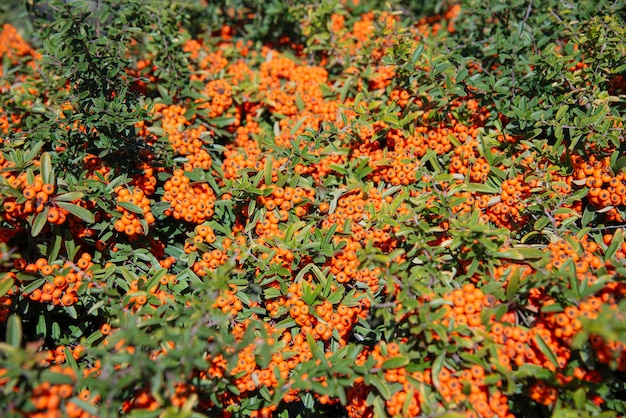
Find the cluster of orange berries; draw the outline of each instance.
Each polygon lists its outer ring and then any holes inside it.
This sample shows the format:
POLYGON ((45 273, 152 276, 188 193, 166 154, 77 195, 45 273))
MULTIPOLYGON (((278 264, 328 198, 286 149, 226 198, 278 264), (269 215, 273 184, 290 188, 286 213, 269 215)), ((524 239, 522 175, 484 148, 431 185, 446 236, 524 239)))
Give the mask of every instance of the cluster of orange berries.
POLYGON ((341 284, 345 284, 355 279, 360 266, 357 253, 362 247, 360 243, 354 239, 346 238, 333 237, 333 240, 336 245, 344 244, 342 249, 329 260, 330 272, 335 275, 335 279, 341 284))
POLYGON ((140 277, 129 284, 129 288, 126 294, 126 305, 136 311, 147 305, 154 307, 158 307, 165 304, 174 297, 165 287, 169 284, 176 284, 177 282, 176 276, 172 274, 165 274, 160 278, 159 282, 146 289, 145 285, 148 280, 145 276, 140 277))
POLYGON ((415 183, 416 179, 416 170, 418 166, 418 162, 406 155, 399 154, 393 151, 386 153, 386 157, 392 159, 388 165, 379 165, 378 161, 383 160, 383 151, 377 150, 371 157, 369 164, 375 167, 374 171, 369 176, 376 184, 384 182, 393 186, 403 185, 404 186, 415 183))
POLYGON ((223 313, 228 314, 234 316, 243 309, 243 305, 241 301, 236 296, 237 287, 231 286, 228 290, 222 291, 213 304, 213 306, 220 309, 223 313))
POLYGON ((156 411, 161 405, 155 398, 147 388, 143 388, 135 391, 132 398, 124 402, 122 406, 122 410, 125 414, 135 410, 156 411))
MULTIPOLYGON (((206 275, 208 271, 215 271, 218 266, 223 265, 228 261, 230 257, 227 251, 229 248, 225 248, 225 252, 217 248, 210 251, 205 251, 202 255, 201 260, 195 262, 192 268, 195 273, 202 277, 206 275)), ((228 239, 224 239, 225 242, 228 239)), ((222 245, 226 246, 224 243, 222 245)))
POLYGON ((67 352, 69 352, 74 360, 79 360, 85 353, 85 349, 83 345, 77 344, 76 346, 72 347, 61 345, 49 350, 42 352, 45 353, 45 357, 42 356, 41 363, 46 365, 55 364, 60 365, 65 363, 67 359, 67 352))
POLYGON ((204 224, 195 226, 191 241, 186 241, 184 249, 187 254, 198 250, 196 244, 206 244, 210 245, 216 242, 217 238, 213 229, 210 225, 204 224))
MULTIPOLYGON (((367 228, 362 221, 367 221, 373 213, 380 212, 384 205, 392 203, 395 197, 389 193, 383 197, 388 191, 372 187, 366 192, 359 190, 342 195, 338 200, 335 210, 324 218, 321 224, 324 229, 336 224, 339 230, 343 230, 348 222, 352 238, 345 243, 354 242, 358 243, 357 250, 366 242, 371 240, 374 246, 391 250, 397 245, 397 239, 392 236, 393 228, 389 225, 385 225, 381 228, 375 227, 367 228)), ((410 211, 403 201, 396 210, 399 215, 407 215, 410 211)), ((318 210, 322 213, 330 212, 330 203, 323 202, 318 205, 318 210)), ((354 268, 358 267, 352 262, 354 268)))
POLYGON ((273 236, 281 238, 284 236, 284 231, 278 227, 280 224, 288 221, 289 217, 289 212, 285 210, 280 210, 275 213, 276 211, 266 213, 264 217, 259 219, 255 227, 256 234, 260 237, 266 237, 268 238, 273 236))
POLYGON ((482 328, 482 324, 481 313, 485 307, 492 305, 494 302, 493 297, 484 294, 480 289, 475 287, 474 284, 468 283, 461 288, 447 293, 442 297, 451 304, 441 307, 445 313, 441 321, 442 324, 447 327, 461 327, 468 326, 474 329, 482 328))
POLYGON ((25 171, 17 174, 10 170, 13 164, 6 160, 4 155, 0 154, 0 166, 9 169, 2 172, 2 175, 7 184, 21 192, 21 196, 17 196, 5 195, 2 202, 3 206, 3 216, 4 220, 11 222, 26 218, 32 214, 37 214, 43 212, 47 207, 48 211, 47 219, 50 224, 61 224, 65 222, 68 212, 54 204, 51 199, 56 193, 56 188, 54 184, 47 184, 43 182, 41 174, 37 174, 30 178, 25 171))
POLYGON ((103 178, 107 178, 111 172, 111 168, 105 164, 105 162, 100 158, 91 154, 89 154, 83 158, 83 165, 85 170, 87 170, 87 178, 97 180, 98 178, 97 172, 103 178))
POLYGON ((196 101, 198 103, 197 107, 200 109, 205 108, 209 108, 209 115, 211 118, 215 118, 225 113, 233 104, 232 93, 232 87, 227 80, 221 79, 208 81, 203 91, 203 98, 196 101))
POLYGON ((92 257, 88 252, 83 252, 76 262, 67 261, 62 264, 49 264, 47 259, 41 258, 33 263, 27 263, 22 259, 16 260, 16 268, 25 272, 35 274, 40 274, 46 279, 41 288, 37 288, 29 293, 22 293, 22 297, 27 297, 31 300, 38 302, 49 303, 55 306, 61 305, 66 306, 73 305, 78 302, 78 291, 82 283, 86 281, 93 275, 89 269, 93 266, 92 257))
POLYGON ((443 29, 445 23, 445 30, 450 33, 455 33, 455 29, 454 22, 461 12, 461 4, 453 4, 443 13, 424 17, 415 22, 413 26, 409 28, 422 36, 431 36, 436 34, 443 29))
POLYGON ((174 171, 173 176, 166 181, 163 187, 164 193, 162 200, 169 203, 172 206, 164 211, 167 216, 171 216, 175 219, 181 219, 187 222, 199 224, 211 219, 214 215, 215 193, 207 183, 191 183, 190 178, 185 175, 185 171, 178 169, 174 171))
POLYGON ((142 189, 137 187, 131 189, 124 187, 118 187, 115 191, 117 195, 117 204, 116 209, 122 213, 121 218, 114 222, 114 227, 116 231, 125 233, 129 237, 134 237, 138 235, 144 235, 148 233, 145 229, 139 217, 140 213, 147 226, 154 224, 156 220, 151 210, 151 202, 142 189), (119 203, 127 203, 137 207, 137 209, 122 205, 119 203))
POLYGON ((573 261, 577 277, 581 281, 585 279, 588 280, 589 285, 593 285, 598 278, 591 272, 598 269, 604 265, 604 261, 596 254, 599 248, 595 242, 589 240, 586 236, 579 240, 574 237, 567 237, 570 239, 558 239, 548 244, 547 249, 550 254, 550 261, 545 267, 549 269, 559 269, 569 260, 573 261))
POLYGON ((406 90, 401 88, 394 88, 390 93, 388 104, 394 103, 398 105, 402 109, 406 108, 408 104, 411 97, 410 93, 406 90))
POLYGON ((516 223, 518 228, 525 223, 525 219, 520 215, 526 206, 525 199, 529 197, 530 193, 530 185, 526 184, 521 174, 517 176, 503 181, 501 185, 500 201, 489 207, 486 213, 490 220, 498 225, 510 227, 512 223, 516 223))
POLYGON ((204 138, 211 133, 205 125, 194 126, 190 126, 195 116, 189 121, 186 116, 187 109, 180 105, 175 105, 167 106, 159 104, 154 107, 154 113, 162 115, 161 126, 171 145, 176 153, 186 157, 187 161, 183 165, 184 171, 190 171, 196 168, 200 168, 204 170, 209 170, 212 165, 212 159, 207 150, 203 147, 205 142, 204 138))
POLYGON ((196 76, 192 75, 192 81, 194 77, 197 79, 204 80, 208 76, 217 74, 227 67, 228 61, 224 56, 223 50, 217 50, 217 51, 208 53, 202 58, 198 65, 199 69, 204 70, 197 75, 196 76))
POLYGON ((0 32, 0 56, 5 56, 14 61, 19 57, 30 56, 35 60, 41 59, 41 54, 31 47, 29 43, 24 40, 15 27, 7 23, 2 25, 2 29, 0 32))
POLYGON ((556 388, 549 385, 543 380, 538 380, 530 386, 528 391, 531 399, 540 404, 548 406, 554 403, 557 399, 558 395, 558 391, 556 388))
MULTIPOLYGON (((85 411, 70 399, 74 394, 74 386, 76 379, 74 371, 71 367, 67 366, 63 367, 58 365, 54 365, 49 368, 50 372, 65 376, 67 383, 57 383, 53 384, 47 381, 42 382, 33 389, 32 394, 32 403, 35 410, 30 412, 28 416, 36 418, 46 418, 68 416, 73 418, 94 416, 85 411)), ((89 397, 82 393, 78 397, 82 400, 88 401, 89 397)), ((97 403, 97 400, 92 400, 93 404, 97 403)))
POLYGON ((624 222, 624 220, 618 211, 616 207, 626 206, 626 179, 623 170, 616 174, 612 172, 609 157, 599 160, 592 156, 586 161, 581 158, 573 157, 574 169, 574 183, 589 188, 589 193, 587 199, 590 204, 604 212, 608 220, 618 222, 624 222))
MULTIPOLYGON (((303 335, 299 334, 292 338, 290 332, 285 332, 279 340, 272 337, 259 337, 259 341, 264 340, 276 349, 266 367, 260 367, 257 363, 257 343, 247 344, 235 353, 236 362, 230 367, 221 354, 213 356, 209 354, 206 359, 211 365, 206 371, 202 371, 201 375, 206 378, 221 378, 228 375, 233 378, 233 383, 241 394, 253 392, 262 387, 267 388, 272 394, 276 389, 280 381, 287 381, 290 373, 299 363, 310 360, 312 356, 310 349, 303 335), (286 353, 293 353, 288 357, 286 353), (288 344, 295 345, 290 348, 288 344)), ((236 338, 241 339, 249 323, 249 319, 235 324, 233 328, 233 334, 236 338)), ((239 396, 227 393, 223 395, 222 403, 226 406, 237 403, 239 396)), ((263 416, 272 416, 271 412, 276 410, 276 405, 268 406, 263 416)), ((292 390, 288 390, 282 395, 286 398, 295 396, 292 390)), ((265 325, 267 332, 271 334, 270 325, 265 325)))
POLYGON ((475 364, 467 368, 464 368, 458 371, 450 370, 444 367, 440 372, 438 376, 439 385, 438 390, 445 400, 452 404, 460 405, 467 404, 468 406, 465 415, 467 418, 471 418, 491 416, 502 418, 513 418, 508 406, 508 397, 498 390, 490 391, 488 386, 485 381, 486 370, 480 365, 475 364))
MULTIPOLYGON (((257 137, 264 132, 256 117, 265 111, 279 119, 273 145, 285 147, 299 146, 301 151, 314 146, 303 137, 307 129, 317 131, 328 121, 340 130, 337 142, 347 144, 348 153, 311 150, 318 162, 297 165, 293 171, 320 184, 352 159, 364 159, 373 171, 364 178, 379 187, 347 192, 331 202, 323 201, 314 208, 316 189, 276 185, 291 162, 286 157, 271 160, 271 183, 259 187, 270 192, 255 199, 265 212, 249 235, 257 247, 250 252, 268 265, 286 270, 288 289, 257 266, 256 278, 263 277, 262 287, 279 293, 275 298, 260 294, 261 303, 244 301, 235 285, 219 293, 213 306, 230 316, 233 334, 241 340, 249 322, 238 315, 247 307, 270 316, 264 323, 274 353, 265 368, 258 365, 258 341, 239 350, 233 367, 222 354, 206 357, 211 366, 197 373, 204 379, 230 379, 238 390, 220 396, 224 406, 235 406, 243 397, 264 387, 273 394, 280 382, 285 382, 283 401, 296 402, 301 392, 291 387, 299 365, 314 358, 306 335, 314 337, 330 357, 332 345, 346 346, 357 322, 366 321, 371 310, 371 295, 379 294, 384 269, 360 264, 359 252, 370 242, 387 254, 403 243, 396 227, 370 222, 375 215, 394 205, 394 217, 410 217, 410 207, 403 202, 395 206, 395 190, 407 191, 403 186, 426 184, 422 190, 411 189, 411 197, 432 193, 433 189, 451 190, 450 184, 433 183, 428 175, 418 177, 420 158, 430 152, 447 166, 454 186, 470 183, 486 183, 492 172, 506 166, 492 167, 479 151, 478 128, 489 114, 480 110, 476 101, 469 98, 465 106, 477 115, 472 127, 450 120, 443 124, 414 126, 414 134, 391 128, 383 121, 344 126, 341 116, 355 117, 354 103, 329 94, 329 73, 324 67, 300 64, 277 51, 264 47, 259 71, 253 71, 243 59, 231 64, 222 49, 212 52, 200 41, 188 40, 184 47, 198 68, 192 79, 207 82, 196 107, 208 110, 209 118, 235 114, 227 129, 236 138, 226 146, 219 185, 224 187, 226 179, 239 179, 245 171, 261 172, 270 160, 257 137), (305 255, 297 267, 296 251, 276 243, 294 217, 305 219, 311 212, 320 217, 319 226, 324 229, 335 227, 344 234, 334 236, 331 244, 340 249, 322 264, 334 282, 330 292, 339 292, 341 285, 354 290, 354 304, 317 300, 309 305, 305 302, 303 286, 314 286, 315 276, 308 273, 300 283, 289 282, 309 260, 305 255), (260 80, 239 104, 233 94, 247 77, 260 80), (282 320, 296 323, 287 330, 275 328, 275 323, 282 320)), ((492 362, 510 370, 525 364, 534 364, 561 373, 570 358, 571 337, 581 328, 580 316, 594 317, 605 300, 593 297, 561 312, 542 314, 531 331, 515 324, 515 314, 508 313, 499 321, 480 315, 496 301, 472 283, 444 294, 441 324, 456 331, 466 327, 483 335, 498 346, 492 362), (556 355, 557 365, 545 353, 545 345, 556 355)), ((170 204, 164 215, 196 225, 183 250, 202 254, 191 269, 201 277, 229 260, 234 250, 231 238, 218 238, 206 221, 213 218, 216 196, 209 184, 192 181, 188 173, 195 169, 211 170, 213 162, 203 139, 213 133, 189 114, 186 104, 156 105, 155 110, 174 152, 187 160, 164 184, 163 201, 170 204)), ((507 397, 485 381, 486 369, 478 364, 456 370, 444 366, 434 377, 431 368, 410 373, 405 367, 384 367, 385 361, 403 356, 401 341, 366 347, 356 361, 362 366, 370 356, 388 384, 400 387, 384 404, 388 414, 418 416, 425 398, 414 382, 434 387, 449 406, 460 406, 469 417, 486 416, 510 417, 507 397)), ((499 193, 454 192, 454 196, 465 200, 452 208, 453 216, 481 209, 483 221, 513 229, 524 223, 523 210, 532 190, 544 185, 521 174, 502 181, 499 193)), ((610 174, 608 162, 591 159, 588 164, 576 160, 574 176, 552 177, 555 193, 570 194, 571 183, 590 188, 588 202, 605 212, 608 219, 620 220, 614 208, 625 205, 624 174, 610 174)), ((85 252, 76 263, 48 265, 45 258, 17 269, 51 278, 42 288, 23 295, 33 300, 69 306, 78 302, 77 289, 90 274, 91 260, 85 252)), ((150 233, 144 226, 155 223, 148 197, 155 192, 158 183, 149 162, 138 167, 144 172, 134 176, 129 188, 117 187, 117 210, 123 214, 113 227, 131 237, 150 233)), ((354 57, 373 42, 373 60, 381 60, 388 39, 371 39, 377 25, 392 28, 397 18, 386 13, 361 15, 349 30, 344 16, 334 13, 330 20, 341 46, 354 57)), ((18 219, 48 206, 49 223, 64 223, 67 214, 47 201, 56 192, 45 193, 44 184, 6 170, 2 174, 23 196, 4 200, 5 220, 18 219)), ((578 278, 592 284, 596 277, 592 272, 604 265, 593 242, 580 240, 583 252, 564 239, 552 243, 545 249, 552 254, 546 269, 559 268, 572 258, 578 278)), ((166 274, 151 289, 145 289, 146 276, 131 282, 124 300, 125 307, 136 312, 145 306, 161 306, 174 296, 165 288, 176 282, 176 275, 166 274)), ((393 66, 375 62, 373 75, 358 81, 360 89, 365 79, 371 90, 390 88, 389 101, 404 109, 412 103, 421 108, 423 102, 406 89, 392 86, 397 71, 393 66)), ((367 395, 373 390, 359 377, 347 392, 350 417, 374 415, 367 395)), ((138 409, 153 411, 163 405, 144 387, 123 404, 123 413, 138 409)), ((591 338, 600 362, 614 359, 623 371, 626 357, 613 358, 610 351, 624 350, 623 343, 591 338)), ((557 390, 538 380, 529 390, 532 400, 548 405, 556 400, 557 390)), ((242 231, 256 218, 244 208, 231 231, 239 248, 249 243, 242 231)), ((198 389, 194 385, 178 382, 170 396, 171 404, 180 408, 198 389)), ((506 281, 515 269, 522 269, 522 279, 534 272, 526 265, 509 264, 497 267, 493 275, 506 281)), ((110 171, 97 156, 86 156, 84 163, 93 179, 98 172, 106 178, 110 171)), ((419 22, 413 29, 417 37, 439 30, 434 20, 419 22)), ((49 363, 65 363, 66 347, 58 347, 49 353, 49 363)), ((277 407, 273 405, 251 412, 251 416, 270 417, 277 407)), ((537 291, 532 296, 538 309, 552 304, 537 291)), ((70 222, 73 236, 83 238, 82 223, 70 222)), ((175 347, 174 343, 151 354, 154 360, 175 347)), ((334 404, 338 399, 315 394, 321 404, 334 404)), ((456 5, 443 16, 450 21, 459 13, 456 5)), ((136 63, 139 71, 153 65, 147 60, 136 63)), ((222 28, 223 40, 230 39, 232 28, 222 28)), ((135 349, 121 341, 116 345, 130 352, 135 349)), ((112 331, 107 323, 100 330, 104 337, 112 331)), ((55 402, 46 397, 45 406, 54 410, 55 402)), ((163 267, 171 267, 171 257, 160 261, 163 267)), ((68 416, 82 416, 77 406, 68 416)), ((81 356, 78 345, 71 355, 81 356)), ((314 382, 327 385, 323 377, 314 382)), ((9 166, 1 154, 3 168, 9 166)), ((225 41, 224 50, 233 46, 225 41)), ((97 365, 90 373, 99 373, 97 365)))
MULTIPOLYGON (((272 191, 270 195, 257 197, 257 203, 264 206, 268 211, 272 211, 276 209, 281 210, 288 211, 297 206, 295 213, 298 217, 304 216, 307 212, 307 205, 299 205, 302 203, 307 201, 311 194, 311 193, 300 187, 277 187, 271 186, 272 191)), ((268 187, 263 184, 262 189, 266 189, 268 187)))
POLYGON ((235 179, 241 176, 240 170, 247 168, 252 168, 256 170, 260 169, 263 165, 259 157, 261 152, 257 142, 250 139, 250 135, 256 133, 260 132, 259 127, 254 124, 248 124, 246 127, 237 127, 237 138, 231 149, 227 149, 224 153, 224 158, 222 168, 224 174, 224 178, 229 179, 235 179))
MULTIPOLYGON (((469 134, 464 130, 458 133, 454 136, 459 140, 460 145, 456 146, 450 160, 449 172, 452 173, 466 174, 470 168, 473 168, 473 161, 475 162, 477 158, 478 148, 479 144, 473 132, 469 134)), ((483 168, 481 163, 480 172, 482 172, 483 168)))
POLYGON ((592 336, 590 339, 591 345, 595 352, 599 362, 611 365, 612 367, 621 372, 626 371, 626 345, 623 341, 615 340, 606 340, 599 336, 592 336))
MULTIPOLYGON (((372 370, 383 370, 383 377, 388 385, 401 384, 401 388, 397 388, 385 402, 386 411, 390 416, 403 415, 418 416, 422 410, 421 406, 425 401, 423 393, 414 383, 432 385, 431 370, 408 372, 404 366, 396 367, 385 367, 385 361, 402 357, 401 344, 397 342, 380 342, 370 349, 366 349, 360 353, 356 360, 356 365, 364 365, 368 359, 373 358, 375 362, 372 370)), ((365 385, 363 377, 358 377, 351 389, 347 391, 348 403, 346 410, 349 417, 373 417, 373 407, 367 404, 366 399, 371 390, 369 386, 365 385)))
POLYGON ((161 126, 164 131, 171 135, 173 133, 181 131, 183 127, 189 125, 190 123, 185 116, 187 109, 181 105, 177 104, 171 105, 167 105, 158 103, 153 106, 153 111, 157 114, 161 115, 161 126))
MULTIPOLYGON (((294 259, 294 252, 287 248, 276 247, 270 244, 265 237, 260 237, 257 241, 259 245, 263 245, 262 250, 258 249, 256 252, 261 260, 265 261, 271 266, 276 266, 284 268, 291 272, 292 272, 292 263, 294 259), (266 248, 269 248, 271 252, 267 252, 266 248)), ((261 270, 258 266, 255 271, 259 276, 262 272, 261 270)), ((282 232, 276 236, 282 235, 282 232)))
MULTIPOLYGON (((57 379, 59 383, 53 383, 46 381, 40 383, 32 389, 31 400, 32 409, 27 412, 21 411, 22 415, 26 415, 35 418, 58 418, 62 417, 77 418, 94 418, 97 416, 88 412, 71 399, 75 395, 76 375, 73 368, 69 366, 62 366, 57 364, 49 366, 48 371, 59 376, 57 379)), ((76 396, 79 400, 86 403, 91 406, 97 405, 100 400, 100 396, 93 396, 88 389, 83 389, 76 396)), ((2 387, 7 383, 9 379, 2 376, 8 371, 5 369, 0 369, 0 387, 2 387)))
POLYGON ((452 122, 452 126, 446 126, 441 123, 435 127, 423 126, 417 126, 415 130, 415 138, 410 137, 405 146, 408 150, 417 152, 418 154, 424 155, 427 150, 431 150, 435 151, 437 155, 443 155, 453 150, 453 143, 450 139, 450 135, 456 137, 468 150, 478 145, 470 138, 474 138, 475 131, 470 128, 464 128, 462 124, 452 122))
POLYGON ((508 282, 510 277, 514 275, 518 274, 520 282, 527 278, 531 274, 533 273, 533 269, 529 266, 525 264, 519 264, 511 262, 506 262, 501 265, 494 267, 492 275, 483 279, 483 284, 487 284, 489 279, 495 279, 502 282, 505 286, 508 282))
POLYGON ((157 179, 155 175, 155 169, 147 163, 140 163, 136 168, 142 172, 133 175, 129 185, 131 185, 142 190, 146 196, 150 196, 155 192, 157 184, 157 179))

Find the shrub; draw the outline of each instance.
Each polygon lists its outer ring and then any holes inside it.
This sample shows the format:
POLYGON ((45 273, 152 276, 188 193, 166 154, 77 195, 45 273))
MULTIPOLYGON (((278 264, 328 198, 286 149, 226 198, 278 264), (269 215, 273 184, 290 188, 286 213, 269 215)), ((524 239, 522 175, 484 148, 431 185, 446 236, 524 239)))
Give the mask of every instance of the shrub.
POLYGON ((252 417, 331 416, 620 416, 626 412, 624 370, 626 163, 624 143, 624 12, 617 1, 581 2, 575 7, 554 0, 522 1, 395 2, 328 0, 309 2, 193 2, 142 0, 52 1, 28 3, 29 24, 1 27, 0 190, 0 408, 13 416, 248 416, 252 417))

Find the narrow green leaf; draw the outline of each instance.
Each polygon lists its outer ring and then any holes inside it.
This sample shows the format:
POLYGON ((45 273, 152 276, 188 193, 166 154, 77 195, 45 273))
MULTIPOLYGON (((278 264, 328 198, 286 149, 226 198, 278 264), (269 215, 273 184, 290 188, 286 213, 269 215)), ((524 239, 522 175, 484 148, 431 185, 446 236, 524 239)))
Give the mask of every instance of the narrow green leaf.
POLYGON ((556 114, 555 119, 558 121, 560 121, 565 113, 569 108, 569 106, 565 104, 564 104, 560 106, 556 114))
POLYGON ((21 317, 17 314, 11 314, 7 320, 6 337, 6 342, 10 345, 17 348, 21 346, 22 338, 22 322, 21 317))
POLYGON ((392 369, 404 367, 409 364, 410 360, 407 356, 396 356, 385 360, 382 365, 382 369, 386 370, 388 369, 392 369))
POLYGON ((582 387, 578 389, 577 389, 573 396, 573 399, 575 407, 580 411, 584 411, 586 402, 587 400, 585 391, 582 387))
POLYGON ((36 237, 43 229, 47 223, 47 219, 49 211, 49 206, 46 206, 43 211, 37 214, 34 218, 31 225, 31 236, 36 237))
POLYGON ((310 348, 314 358, 318 360, 325 361, 326 359, 324 353, 324 352, 317 344, 317 342, 311 333, 310 335, 310 333, 306 335, 307 342, 310 348))
POLYGON ((365 380, 369 381, 366 383, 370 384, 376 388, 383 398, 383 399, 387 400, 391 398, 391 393, 389 387, 389 383, 383 380, 376 375, 372 374, 365 380))
POLYGON ((517 293, 519 287, 519 283, 521 275, 521 271, 519 268, 515 268, 511 277, 510 277, 506 286, 506 297, 508 302, 513 301, 517 293))
POLYGON ((74 372, 76 376, 80 375, 80 370, 75 359, 74 358, 71 350, 69 347, 65 347, 64 351, 65 353, 66 361, 70 366, 74 372))
POLYGON ((43 184, 55 184, 54 172, 50 155, 48 152, 44 152, 40 158, 40 171, 42 178, 43 184))
POLYGON ((614 256, 617 250, 621 245, 624 241, 624 234, 623 229, 617 229, 614 234, 611 243, 607 249, 604 256, 605 261, 611 260, 614 256))
POLYGON ((22 294, 26 294, 31 293, 36 289, 40 288, 46 281, 47 280, 43 278, 39 278, 39 279, 33 281, 26 286, 22 289, 21 290, 22 294))
POLYGON ((127 202, 118 202, 117 204, 121 207, 127 210, 136 214, 143 214, 143 209, 137 205, 127 202))
POLYGON ((416 48, 413 53, 412 56, 412 62, 413 66, 416 66, 419 59, 424 50, 425 45, 422 43, 420 43, 416 48))
POLYGON ((558 361, 554 353, 551 349, 539 334, 537 334, 539 333, 535 334, 535 340, 539 349, 548 359, 555 367, 558 367, 558 361))
POLYGON ((464 187, 466 191, 490 194, 499 194, 500 192, 497 188, 485 184, 477 183, 469 183, 464 186, 464 187))
POLYGON ((14 279, 6 275, 4 275, 0 280, 0 297, 5 296, 14 284, 14 279))
POLYGON ((265 162, 264 167, 264 178, 265 184, 269 186, 272 182, 272 164, 273 160, 271 155, 268 155, 265 162))
POLYGON ((65 202, 69 202, 74 201, 80 199, 84 196, 84 193, 80 192, 67 192, 54 197, 54 201, 57 202, 61 201, 65 202))
POLYGON ((73 384, 73 378, 63 373, 56 372, 45 370, 41 374, 41 379, 54 385, 65 384, 73 384))
POLYGON ((83 400, 77 397, 74 397, 70 399, 70 401, 75 404, 84 411, 94 416, 98 416, 101 411, 99 411, 97 407, 89 402, 83 400))
POLYGON ((439 388, 440 384, 439 375, 443 367, 443 362, 445 357, 445 353, 441 353, 435 360, 433 363, 432 372, 431 371, 432 376, 432 380, 435 387, 439 388))
POLYGON ((91 223, 95 222, 95 218, 93 214, 86 209, 80 206, 73 204, 65 202, 57 202, 58 205, 70 213, 76 216, 87 223, 91 223))
POLYGON ((618 173, 625 167, 626 167, 626 156, 618 159, 616 161, 612 166, 613 171, 617 174, 618 173))

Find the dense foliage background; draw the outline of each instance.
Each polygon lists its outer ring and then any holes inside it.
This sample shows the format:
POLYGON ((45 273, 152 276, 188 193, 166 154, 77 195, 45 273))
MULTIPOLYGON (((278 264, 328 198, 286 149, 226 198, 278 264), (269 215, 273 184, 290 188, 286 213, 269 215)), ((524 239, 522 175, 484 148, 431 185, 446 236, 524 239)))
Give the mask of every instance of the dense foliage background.
POLYGON ((622 416, 626 410, 626 241, 626 143, 623 136, 626 99, 626 9, 622 1, 486 0, 384 2, 373 0, 255 1, 109 0, 87 1, 6 1, 0 8, 0 140, 0 409, 8 416, 53 417, 347 416, 546 417, 622 416))

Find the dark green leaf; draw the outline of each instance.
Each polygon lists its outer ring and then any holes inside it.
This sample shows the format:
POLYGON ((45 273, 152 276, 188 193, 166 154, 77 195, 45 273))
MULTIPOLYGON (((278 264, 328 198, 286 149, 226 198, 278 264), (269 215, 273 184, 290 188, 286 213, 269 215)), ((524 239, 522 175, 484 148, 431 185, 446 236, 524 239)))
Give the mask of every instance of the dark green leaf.
POLYGON ((91 223, 95 222, 95 218, 93 214, 86 209, 80 206, 73 204, 65 202, 56 202, 59 206, 87 223, 91 223))

